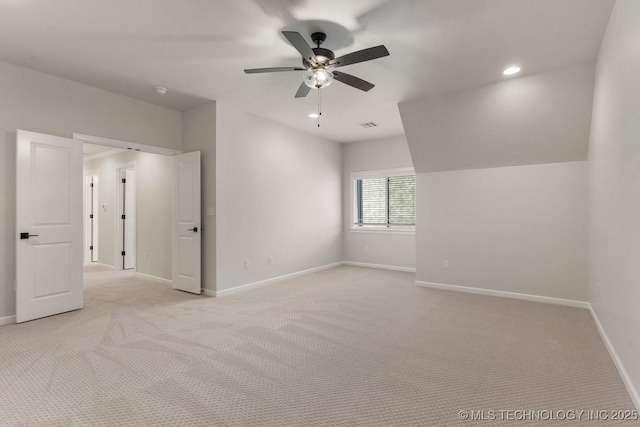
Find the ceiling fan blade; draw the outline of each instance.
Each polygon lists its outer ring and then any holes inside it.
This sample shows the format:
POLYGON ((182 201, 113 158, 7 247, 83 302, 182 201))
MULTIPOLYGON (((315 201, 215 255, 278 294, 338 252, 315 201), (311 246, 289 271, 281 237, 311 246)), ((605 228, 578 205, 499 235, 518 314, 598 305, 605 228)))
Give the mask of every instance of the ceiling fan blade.
POLYGON ((333 71, 334 79, 348 85, 366 92, 372 89, 375 85, 352 75, 341 72, 333 71))
POLYGON ((299 88, 295 95, 295 98, 302 98, 307 96, 311 89, 309 86, 308 86, 303 82, 299 88))
POLYGON ((319 63, 312 49, 305 40, 300 33, 292 31, 282 31, 282 33, 289 42, 302 56, 306 60, 311 63, 315 64, 319 63))
POLYGON ((261 73, 277 72, 292 71, 305 71, 305 69, 304 68, 296 67, 273 67, 271 68, 263 68, 249 69, 245 69, 244 72, 248 74, 261 73))
POLYGON ((335 67, 339 67, 362 62, 371 60, 390 55, 388 51, 384 45, 377 46, 350 53, 334 59, 329 64, 335 67))

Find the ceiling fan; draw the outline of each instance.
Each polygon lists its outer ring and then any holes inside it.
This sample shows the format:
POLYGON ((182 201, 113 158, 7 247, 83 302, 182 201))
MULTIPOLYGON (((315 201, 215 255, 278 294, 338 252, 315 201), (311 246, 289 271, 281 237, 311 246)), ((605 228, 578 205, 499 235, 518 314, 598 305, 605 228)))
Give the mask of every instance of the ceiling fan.
POLYGON ((326 34, 322 32, 314 32, 311 36, 312 41, 316 44, 315 48, 310 47, 301 34, 294 31, 283 31, 282 33, 289 42, 302 56, 302 67, 282 67, 247 69, 243 71, 248 74, 291 71, 304 71, 303 82, 296 93, 295 98, 305 97, 313 87, 319 89, 328 86, 334 79, 355 88, 365 91, 372 89, 375 85, 362 79, 346 73, 335 71, 335 68, 376 59, 390 55, 384 44, 350 53, 336 58, 333 51, 319 47, 326 39, 326 34))

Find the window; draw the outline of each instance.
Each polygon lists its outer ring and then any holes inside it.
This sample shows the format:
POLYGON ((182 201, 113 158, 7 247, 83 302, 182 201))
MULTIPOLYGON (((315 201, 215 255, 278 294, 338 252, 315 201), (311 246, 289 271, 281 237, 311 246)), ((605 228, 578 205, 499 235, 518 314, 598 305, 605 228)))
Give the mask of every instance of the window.
POLYGON ((415 226, 415 175, 413 171, 408 169, 377 171, 353 174, 354 198, 354 229, 385 230, 413 230, 415 226))

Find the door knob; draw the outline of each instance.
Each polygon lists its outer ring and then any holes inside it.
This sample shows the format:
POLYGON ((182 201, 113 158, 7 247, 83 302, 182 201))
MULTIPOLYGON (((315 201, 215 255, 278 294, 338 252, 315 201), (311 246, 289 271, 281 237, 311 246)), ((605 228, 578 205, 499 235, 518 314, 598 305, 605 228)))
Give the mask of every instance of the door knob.
POLYGON ((195 228, 188 229, 188 231, 198 232, 198 227, 193 227, 195 228))
POLYGON ((35 234, 30 234, 27 232, 21 232, 20 235, 20 239, 29 239, 29 237, 35 237, 40 236, 35 234))

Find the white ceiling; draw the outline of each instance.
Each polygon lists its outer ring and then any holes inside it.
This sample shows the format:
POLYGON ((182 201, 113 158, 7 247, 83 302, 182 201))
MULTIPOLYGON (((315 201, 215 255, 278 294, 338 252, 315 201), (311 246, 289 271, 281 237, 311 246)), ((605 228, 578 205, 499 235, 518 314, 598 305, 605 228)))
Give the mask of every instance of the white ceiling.
POLYGON ((62 77, 182 111, 210 99, 228 103, 295 128, 342 142, 380 138, 403 133, 397 102, 425 95, 467 88, 504 79, 500 72, 509 64, 520 64, 525 75, 596 58, 614 0, 240 0, 0 0, 0 60, 62 77), (368 94, 336 82, 322 92, 322 127, 306 116, 318 108, 315 90, 305 99, 293 99, 302 77, 300 72, 246 75, 242 69, 279 66, 300 66, 300 56, 279 33, 284 28, 299 31, 307 38, 312 29, 327 29, 326 47, 335 51, 336 56, 380 44, 386 45, 391 56, 341 69, 377 85, 368 94), (169 92, 162 97, 153 91, 154 86, 165 86, 169 92), (357 124, 374 121, 380 126, 366 129, 357 124))

